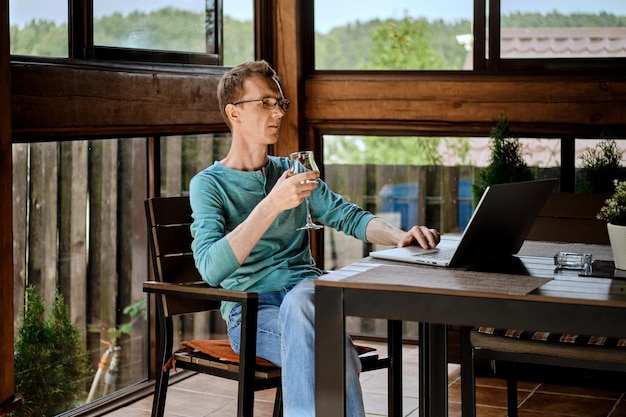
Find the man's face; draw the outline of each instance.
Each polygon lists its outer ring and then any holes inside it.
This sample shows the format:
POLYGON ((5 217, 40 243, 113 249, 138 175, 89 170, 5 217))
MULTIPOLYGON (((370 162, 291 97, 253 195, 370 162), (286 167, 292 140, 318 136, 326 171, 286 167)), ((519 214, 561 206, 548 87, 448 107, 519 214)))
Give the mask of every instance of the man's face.
POLYGON ((251 144, 259 144, 266 145, 273 144, 277 142, 281 124, 284 112, 278 103, 272 108, 265 108, 270 106, 277 100, 283 98, 276 84, 272 80, 255 76, 244 81, 244 94, 232 110, 236 116, 235 118, 231 117, 231 121, 233 128, 233 134, 237 135, 241 135, 251 144), (268 99, 265 105, 260 99, 268 99))

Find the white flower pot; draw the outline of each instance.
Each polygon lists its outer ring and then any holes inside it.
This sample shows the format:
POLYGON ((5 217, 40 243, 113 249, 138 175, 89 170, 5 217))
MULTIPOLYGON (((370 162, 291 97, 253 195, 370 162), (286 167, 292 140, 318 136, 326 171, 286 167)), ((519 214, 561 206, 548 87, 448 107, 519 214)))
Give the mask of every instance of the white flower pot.
POLYGON ((616 268, 622 270, 626 270, 626 226, 621 226, 608 223, 607 226, 608 233, 612 251, 615 265, 616 268))

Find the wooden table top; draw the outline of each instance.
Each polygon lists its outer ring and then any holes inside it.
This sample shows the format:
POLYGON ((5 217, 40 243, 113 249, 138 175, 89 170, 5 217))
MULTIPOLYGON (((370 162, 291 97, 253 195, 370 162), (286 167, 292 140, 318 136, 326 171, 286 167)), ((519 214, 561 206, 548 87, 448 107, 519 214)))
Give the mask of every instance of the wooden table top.
POLYGON ((318 281, 317 285, 336 287, 458 295, 489 298, 519 299, 568 303, 611 305, 626 307, 626 279, 579 276, 580 270, 563 270, 555 271, 553 256, 559 251, 582 253, 591 253, 595 262, 612 260, 610 246, 598 245, 568 244, 548 242, 526 242, 520 251, 518 259, 521 261, 515 265, 513 272, 487 271, 412 265, 405 263, 368 258, 364 258, 346 267, 323 276, 318 281))

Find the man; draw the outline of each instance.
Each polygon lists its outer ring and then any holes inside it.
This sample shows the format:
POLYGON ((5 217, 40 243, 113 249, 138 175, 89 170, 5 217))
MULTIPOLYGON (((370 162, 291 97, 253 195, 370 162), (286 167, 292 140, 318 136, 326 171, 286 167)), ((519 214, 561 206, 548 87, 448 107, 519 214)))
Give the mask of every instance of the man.
MULTIPOLYGON (((288 159, 267 155, 268 146, 277 142, 282 120, 290 105, 284 96, 276 73, 264 60, 241 64, 224 74, 217 91, 221 112, 232 133, 232 144, 227 156, 195 176, 190 182, 190 198, 194 219, 191 229, 194 240, 192 246, 196 265, 205 281, 230 289, 259 292, 257 355, 282 367, 284 417, 315 416, 314 387, 314 291, 313 280, 322 274, 311 257, 308 232, 295 230, 304 224, 307 209, 302 201, 308 197, 313 218, 322 223, 360 239, 379 244, 403 246, 418 244, 424 247, 435 247, 439 241, 439 233, 422 225, 405 232, 350 203, 331 191, 315 171, 298 174, 290 173, 288 159)), ((350 340, 346 335, 347 363, 347 411, 349 416, 365 416, 359 381, 360 362, 350 340)), ((222 314, 227 323, 229 339, 235 352, 239 352, 241 308, 235 303, 222 303, 222 314)))

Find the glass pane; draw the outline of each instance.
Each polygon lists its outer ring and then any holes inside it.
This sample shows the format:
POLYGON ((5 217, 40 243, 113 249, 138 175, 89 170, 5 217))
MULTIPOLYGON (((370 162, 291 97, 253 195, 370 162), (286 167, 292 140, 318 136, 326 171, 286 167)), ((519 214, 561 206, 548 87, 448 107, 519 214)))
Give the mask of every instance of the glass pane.
POLYGON ((576 167, 576 191, 582 193, 600 193, 609 194, 614 192, 613 179, 626 180, 626 140, 620 139, 604 138, 606 139, 578 139, 575 141, 576 167))
POLYGON ((214 43, 215 17, 213 8, 214 0, 181 0, 177 1, 165 0, 158 1, 146 0, 137 0, 129 2, 102 0, 94 0, 94 45, 157 50, 202 53, 216 53, 214 43))
POLYGON ((363 69, 453 70, 472 69, 470 49, 472 44, 473 0, 445 0, 434 2, 417 2, 410 0, 367 1, 353 0, 348 1, 314 0, 315 44, 315 69, 363 69))
POLYGON ((166 197, 188 195, 189 187, 189 182, 194 175, 209 166, 215 161, 223 159, 226 155, 230 147, 231 139, 230 132, 220 134, 213 134, 178 136, 165 137, 161 139, 161 196, 166 197))
POLYGON ((147 298, 141 286, 148 275, 146 229, 143 202, 147 194, 147 148, 145 139, 106 139, 24 144, 14 144, 12 148, 14 209, 13 228, 14 238, 15 334, 19 339, 23 322, 21 314, 25 304, 25 290, 32 285, 49 312, 58 288, 64 299, 70 321, 77 333, 77 346, 62 352, 53 352, 63 333, 62 329, 40 334, 39 344, 48 346, 46 355, 32 356, 42 350, 30 344, 21 345, 16 367, 17 389, 27 405, 43 407, 32 415, 55 415, 146 379, 148 362, 147 324, 145 315, 147 298), (79 362, 74 355, 83 351, 87 361, 81 369, 88 371, 78 376, 70 370, 79 362), (47 379, 42 391, 41 378, 36 379, 36 386, 29 385, 33 374, 45 374, 47 379), (71 392, 67 392, 68 381, 78 381, 78 386, 71 392), (98 375, 99 363, 108 358, 108 365, 98 375))
MULTIPOLYGON (((189 195, 189 182, 194 175, 209 166, 215 161, 223 159, 226 155, 230 147, 231 139, 230 133, 212 134, 162 137, 160 145, 161 171, 161 196, 167 197, 189 195)), ((174 333, 175 337, 174 346, 178 346, 182 340, 191 340, 204 339, 212 337, 226 337, 226 330, 225 323, 217 310, 178 317, 174 322, 175 329, 174 333)))
MULTIPOLYGON (((386 137, 334 136, 326 135, 324 139, 324 177, 329 186, 350 201, 386 219, 397 226, 405 230, 416 224, 428 225, 448 234, 461 233, 465 228, 473 210, 472 186, 479 171, 490 163, 490 143, 488 137, 386 137)), ((530 166, 535 178, 560 177, 560 140, 520 138, 520 143, 526 164, 530 166)), ((366 256, 373 247, 346 235, 328 229, 325 233, 325 269, 339 268, 366 256)))
POLYGON ((9 0, 10 38, 10 54, 23 55, 54 57, 68 57, 68 0, 47 0, 43 2, 38 0, 9 0))
POLYGON ((254 36, 253 13, 253 0, 241 1, 226 1, 222 2, 223 12, 223 44, 224 66, 235 66, 243 62, 254 60, 254 36))
POLYGON ((501 57, 515 59, 568 58, 589 58, 626 57, 626 2, 611 0, 600 0, 591 2, 550 0, 539 2, 528 2, 513 0, 502 0, 501 5, 502 20, 501 25, 501 57))

